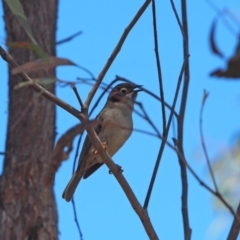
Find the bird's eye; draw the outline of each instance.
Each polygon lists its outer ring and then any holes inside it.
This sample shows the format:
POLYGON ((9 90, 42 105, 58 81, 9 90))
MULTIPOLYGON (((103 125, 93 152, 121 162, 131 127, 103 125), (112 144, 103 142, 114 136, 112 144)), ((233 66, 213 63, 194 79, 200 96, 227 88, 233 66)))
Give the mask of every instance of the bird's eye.
POLYGON ((120 92, 125 94, 126 92, 127 94, 127 89, 125 88, 121 88, 120 92))

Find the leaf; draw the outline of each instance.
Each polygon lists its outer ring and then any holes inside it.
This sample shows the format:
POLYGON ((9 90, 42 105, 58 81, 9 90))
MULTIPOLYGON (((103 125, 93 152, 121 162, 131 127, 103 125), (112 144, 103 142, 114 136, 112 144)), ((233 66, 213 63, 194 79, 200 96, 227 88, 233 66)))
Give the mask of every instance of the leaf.
POLYGON ((12 12, 17 18, 19 22, 23 27, 25 31, 33 43, 37 45, 37 43, 33 36, 30 25, 24 13, 24 11, 22 5, 19 0, 3 0, 5 1, 12 12))
POLYGON ((32 44, 31 48, 34 53, 39 57, 45 61, 48 61, 49 57, 48 56, 44 51, 39 45, 32 44))
POLYGON ((65 58, 60 58, 52 56, 47 58, 49 59, 46 61, 42 60, 44 59, 39 59, 32 61, 26 63, 17 67, 12 69, 11 72, 13 75, 17 74, 21 72, 30 73, 42 70, 48 70, 61 65, 70 65, 77 66, 77 64, 76 64, 70 60, 69 60, 65 58))
POLYGON ((8 42, 7 45, 8 47, 25 48, 32 50, 38 57, 44 59, 42 60, 48 61, 48 57, 46 53, 44 52, 40 46, 29 42, 8 42))
POLYGON ((14 89, 18 89, 23 87, 28 86, 33 84, 33 81, 29 82, 31 81, 27 82, 21 82, 14 86, 14 89))
POLYGON ((49 85, 53 83, 57 82, 57 79, 55 78, 44 77, 40 78, 31 79, 33 80, 30 82, 21 82, 17 84, 14 88, 15 89, 17 89, 27 86, 37 83, 41 85, 49 85))
POLYGON ((26 33, 32 42, 33 43, 33 47, 32 49, 36 54, 37 56, 47 60, 47 55, 39 45, 33 36, 31 28, 23 9, 22 5, 19 0, 4 0, 10 9, 13 14, 15 15, 18 20, 20 24, 24 29, 26 33))
POLYGON ((54 83, 58 80, 55 78, 41 77, 43 78, 34 79, 35 82, 41 85, 49 85, 54 83))
POLYGON ((224 77, 227 78, 235 78, 239 80, 240 80, 240 37, 239 35, 238 43, 236 48, 235 53, 228 61, 228 65, 226 70, 219 69, 215 70, 214 71, 210 73, 210 76, 224 77))
POLYGON ((222 58, 224 58, 224 56, 221 52, 217 46, 215 39, 215 32, 217 21, 217 19, 213 20, 210 32, 210 44, 212 52, 222 58))
POLYGON ((79 31, 74 34, 64 39, 60 40, 56 42, 56 45, 59 45, 67 42, 70 41, 78 36, 82 34, 82 31, 79 31))

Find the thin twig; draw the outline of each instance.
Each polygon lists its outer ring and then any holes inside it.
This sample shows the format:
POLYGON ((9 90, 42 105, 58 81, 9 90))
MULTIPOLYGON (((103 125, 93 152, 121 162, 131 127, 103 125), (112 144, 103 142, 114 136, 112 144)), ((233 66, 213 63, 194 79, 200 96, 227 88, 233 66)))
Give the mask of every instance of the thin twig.
POLYGON ((126 28, 115 48, 107 61, 107 62, 102 70, 99 75, 96 82, 90 92, 86 100, 84 105, 88 108, 96 92, 106 73, 110 67, 117 55, 120 51, 128 35, 134 26, 147 8, 151 1, 152 0, 146 0, 139 10, 138 11, 132 20, 126 28))
POLYGON ((76 87, 77 86, 73 86, 72 88, 79 102, 81 109, 85 108, 84 107, 83 103, 76 87))
POLYGON ((71 202, 72 202, 73 209, 74 215, 74 220, 76 224, 79 234, 80 238, 80 240, 83 240, 83 236, 80 226, 77 214, 75 203, 74 197, 73 197, 71 202))
MULTIPOLYGON (((185 112, 188 94, 188 90, 190 77, 189 66, 189 60, 188 55, 189 57, 188 34, 187 8, 186 0, 181 0, 182 20, 183 31, 184 33, 185 38, 183 38, 183 51, 184 59, 186 59, 186 64, 184 74, 184 81, 181 100, 179 116, 178 121, 178 134, 177 139, 178 149, 184 157, 183 140, 184 126, 184 122, 185 112)), ((186 165, 184 165, 180 159, 179 159, 179 163, 180 167, 182 184, 182 214, 184 230, 184 239, 186 240, 190 240, 191 238, 191 230, 189 222, 188 205, 188 180, 187 176, 186 165)), ((179 158, 179 154, 178 157, 179 158)))
POLYGON ((171 5, 176 18, 178 24, 182 34, 183 38, 186 39, 183 29, 183 26, 182 25, 178 14, 174 3, 173 0, 170 0, 171 5))
POLYGON ((160 61, 159 54, 158 45, 158 41, 157 26, 156 15, 155 0, 152 0, 152 13, 153 21, 154 39, 155 52, 157 68, 159 84, 160 96, 162 100, 161 103, 162 112, 163 128, 162 127, 163 134, 164 134, 166 126, 166 116, 164 102, 165 102, 164 99, 163 81, 162 77, 160 61))
POLYGON ((90 75, 93 80, 96 81, 96 79, 93 73, 88 69, 79 65, 78 64, 78 68, 82 69, 83 71, 90 75))
POLYGON ((214 174, 211 165, 207 150, 205 143, 204 137, 203 134, 203 120, 202 115, 203 117, 203 112, 206 100, 209 94, 205 89, 204 92, 203 99, 202 101, 200 113, 200 117, 199 121, 200 129, 201 142, 204 153, 207 163, 210 174, 215 188, 216 193, 217 192, 219 192, 218 189, 214 174))
MULTIPOLYGON (((72 172, 74 174, 76 167, 77 163, 77 159, 78 159, 80 155, 79 154, 80 146, 82 139, 83 135, 83 131, 79 137, 77 144, 77 147, 75 153, 73 165, 72 172)), ((80 123, 79 125, 81 125, 80 123)))
MULTIPOLYGON (((227 240, 237 240, 238 238, 238 237, 240 230, 240 224, 237 218, 235 216, 230 230, 230 231, 228 235, 227 240)), ((238 217, 239 219, 240 217, 240 203, 239 203, 236 213, 236 214, 238 217)))
MULTIPOLYGON (((74 201, 74 197, 73 195, 72 201, 71 201, 74 214, 74 218, 77 226, 80 237, 81 240, 83 239, 83 236, 81 231, 79 222, 77 213, 76 208, 75 199, 74 201)), ((83 132, 79 137, 76 150, 75 153, 73 165, 72 172, 72 174, 74 174, 77 162, 77 160, 79 157, 79 151, 82 138, 83 134, 83 132)))
MULTIPOLYGON (((157 134, 158 135, 160 135, 160 133, 158 129, 155 125, 151 119, 148 115, 142 103, 141 102, 137 102, 134 104, 137 104, 139 106, 143 113, 144 114, 139 116, 141 117, 149 123, 149 124, 154 130, 157 134)), ((134 112, 138 113, 137 111, 134 112)))
MULTIPOLYGON (((164 140, 162 140, 159 150, 158 154, 154 168, 153 172, 148 189, 144 203, 144 209, 147 209, 148 207, 152 191, 156 177, 157 173, 160 163, 165 145, 166 141, 164 140)), ((166 129, 165 130, 165 135, 164 133, 165 138, 163 138, 167 140, 170 127, 174 113, 175 108, 178 97, 178 95, 180 88, 182 80, 182 78, 186 64, 186 58, 185 61, 184 61, 180 72, 176 89, 172 106, 166 129)))

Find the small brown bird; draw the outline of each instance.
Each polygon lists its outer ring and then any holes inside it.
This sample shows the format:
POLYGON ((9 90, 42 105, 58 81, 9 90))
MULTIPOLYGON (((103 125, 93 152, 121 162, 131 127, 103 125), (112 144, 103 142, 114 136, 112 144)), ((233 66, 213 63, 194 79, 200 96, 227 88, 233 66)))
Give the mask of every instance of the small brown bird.
MULTIPOLYGON (((137 94, 142 89, 139 89, 140 85, 136 85, 131 83, 124 83, 116 86, 113 89, 110 93, 107 101, 103 109, 98 115, 96 119, 100 121, 99 125, 95 129, 96 133, 100 139, 103 145, 107 150, 110 156, 113 156, 123 145, 132 133, 133 124, 132 119, 132 114, 137 94)), ((66 201, 70 201, 81 178, 87 178, 99 168, 104 164, 101 158, 97 153, 87 136, 84 142, 80 156, 77 169, 65 189, 62 196, 66 201)))

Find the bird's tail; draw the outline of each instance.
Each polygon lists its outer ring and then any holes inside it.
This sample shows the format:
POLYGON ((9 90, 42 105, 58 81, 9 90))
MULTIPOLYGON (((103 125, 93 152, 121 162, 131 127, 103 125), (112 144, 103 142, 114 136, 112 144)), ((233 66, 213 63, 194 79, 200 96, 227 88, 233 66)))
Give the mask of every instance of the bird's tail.
POLYGON ((71 200, 74 193, 76 189, 76 188, 80 181, 83 175, 84 174, 79 174, 79 172, 75 172, 65 189, 62 195, 62 196, 65 200, 69 202, 71 200))

